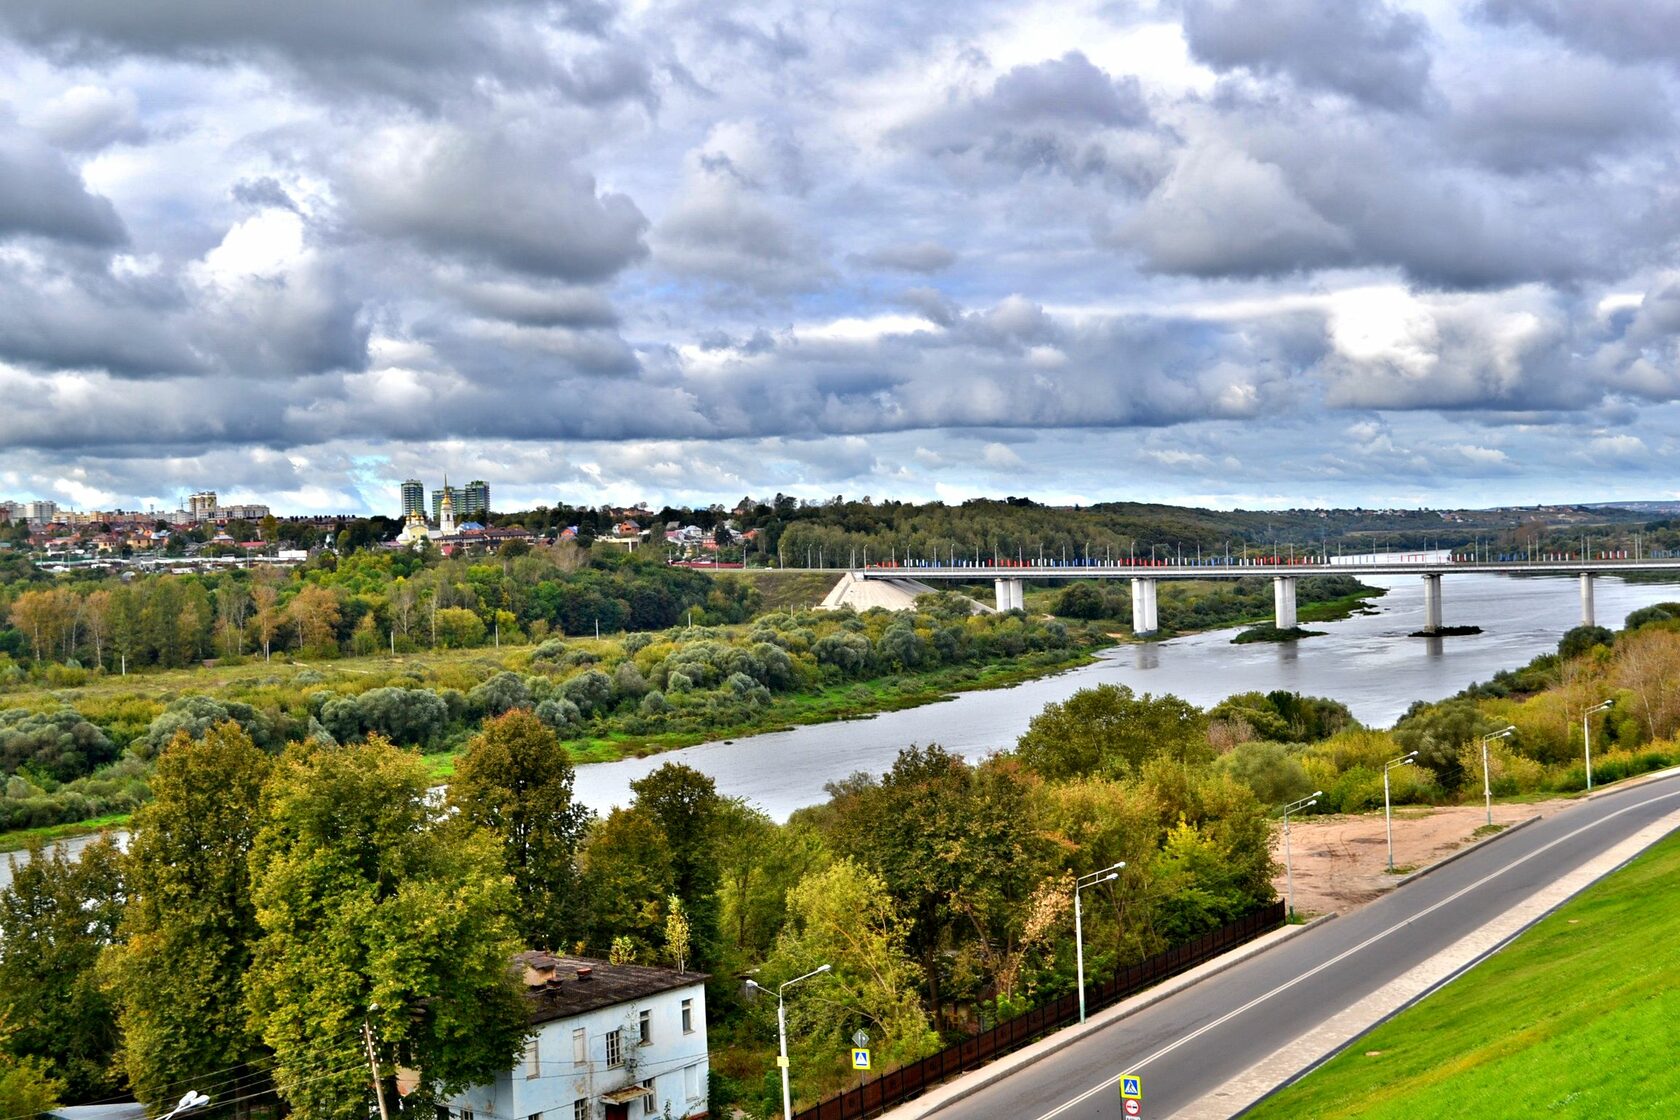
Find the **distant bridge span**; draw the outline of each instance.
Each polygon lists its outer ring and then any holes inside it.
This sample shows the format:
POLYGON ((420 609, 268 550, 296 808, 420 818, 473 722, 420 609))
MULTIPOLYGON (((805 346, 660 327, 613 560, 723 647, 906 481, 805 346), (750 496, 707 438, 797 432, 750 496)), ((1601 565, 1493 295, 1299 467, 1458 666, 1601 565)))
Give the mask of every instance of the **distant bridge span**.
POLYGON ((1275 624, 1282 630, 1298 625, 1295 583, 1300 577, 1324 575, 1418 575, 1425 581, 1425 633, 1442 629, 1442 576, 1467 573, 1564 575, 1578 577, 1582 609, 1582 625, 1594 625, 1593 579, 1598 575, 1653 571, 1680 571, 1680 557, 1638 558, 1596 556, 1586 559, 1562 554, 1535 558, 1487 559, 1434 555, 1423 558, 1356 557, 1334 561, 1319 557, 1295 558, 1274 557, 1244 560, 1211 558, 1198 562, 1131 560, 1058 563, 925 563, 870 565, 851 571, 859 579, 979 582, 993 580, 998 611, 1024 608, 1024 583, 1028 580, 1131 579, 1134 634, 1145 635, 1158 631, 1156 583, 1169 579, 1229 579, 1270 576, 1274 583, 1275 624))

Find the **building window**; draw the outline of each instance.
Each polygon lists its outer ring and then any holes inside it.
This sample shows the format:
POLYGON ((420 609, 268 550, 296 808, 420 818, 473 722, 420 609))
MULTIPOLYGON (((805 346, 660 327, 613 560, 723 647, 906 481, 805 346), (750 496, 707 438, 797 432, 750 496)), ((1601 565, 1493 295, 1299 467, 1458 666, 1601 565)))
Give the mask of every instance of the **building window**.
POLYGON ((441 1105, 436 1107, 436 1120, 450 1120, 450 1113, 447 1107, 441 1105))
POLYGON ((639 1041, 641 1045, 648 1045, 652 1043, 651 1030, 651 1010, 640 1010, 638 1019, 639 1035, 639 1041))
POLYGON ((649 1079, 642 1082, 642 1086, 647 1092, 643 1099, 642 1116, 653 1116, 658 1114, 659 1110, 657 1102, 653 1079, 649 1079))
POLYGON ((527 1044, 525 1056, 525 1075, 527 1079, 540 1077, 539 1038, 533 1037, 527 1044))
POLYGON ((575 1028, 572 1035, 573 1051, 573 1062, 578 1065, 585 1065, 588 1061, 586 1034, 585 1028, 575 1028))
POLYGON ((471 1110, 462 1109, 459 1115, 461 1120, 473 1120, 474 1114, 471 1110))
POLYGON ((528 1120, 542 1120, 543 1114, 542 1112, 532 1113, 528 1118, 528 1120))
POLYGON ((683 1034, 689 1034, 694 1032, 693 1017, 693 999, 683 999, 681 1003, 681 1022, 683 1034))
POLYGON ((704 1096, 704 1090, 702 1082, 703 1065, 698 1064, 687 1067, 684 1072, 686 1095, 691 1102, 704 1096))
POLYGON ((621 1035, 623 1030, 616 1029, 607 1033, 606 1038, 606 1064, 609 1069, 621 1067, 623 1062, 621 1035))
POLYGON ((573 1120, 590 1120, 590 1108, 587 1098, 579 1098, 574 1101, 573 1116, 573 1120))

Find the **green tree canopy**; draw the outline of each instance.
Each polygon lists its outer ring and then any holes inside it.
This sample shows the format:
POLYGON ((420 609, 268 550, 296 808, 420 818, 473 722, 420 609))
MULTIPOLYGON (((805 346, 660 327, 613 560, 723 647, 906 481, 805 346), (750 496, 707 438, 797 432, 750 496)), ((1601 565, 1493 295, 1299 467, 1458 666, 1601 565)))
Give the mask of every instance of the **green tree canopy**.
POLYGON ((536 715, 527 709, 514 709, 486 723, 458 761, 448 797, 464 821, 487 829, 501 841, 504 868, 512 878, 518 901, 516 927, 528 946, 562 951, 586 934, 581 922, 575 859, 591 818, 588 810, 573 799, 575 768, 556 734, 536 715))
POLYGON ((114 1003, 102 984, 99 956, 114 943, 123 908, 122 853, 108 836, 72 855, 59 848, 49 855, 37 845, 26 863, 16 867, 12 883, 0 892, 0 1016, 13 1025, 9 1051, 17 1058, 45 1060, 52 1078, 63 1081, 65 1099, 73 1103, 107 1098, 124 1084, 114 1061, 119 1038, 114 1003))
MULTIPOLYGON (((214 1073, 242 1069, 265 1055, 239 998, 259 932, 251 896, 248 862, 257 826, 260 797, 272 761, 235 722, 224 722, 195 739, 184 729, 161 755, 152 783, 154 799, 135 814, 128 858, 129 903, 121 927, 122 941, 114 956, 119 981, 111 986, 119 1005, 123 1039, 122 1060, 137 1097, 159 1112, 188 1088, 202 1086, 214 1073)), ((265 1078, 249 1077, 241 1093, 261 1092, 265 1078)))
POLYGON ((1165 755, 1183 762, 1204 761, 1209 755, 1206 718, 1199 709, 1173 695, 1138 697, 1129 687, 1105 684, 1078 691, 1065 702, 1047 705, 1018 740, 1017 753, 1027 765, 1050 780, 1090 775, 1120 776, 1135 772, 1150 756, 1165 755))
POLYGON ((368 1075, 357 1033, 369 1021, 379 1041, 382 1073, 397 1064, 423 1071, 422 1097, 450 1094, 506 1071, 521 1051, 528 1017, 509 962, 520 944, 512 916, 516 901, 494 836, 449 825, 428 800, 429 777, 419 757, 372 735, 365 744, 328 747, 295 745, 286 751, 266 787, 251 859, 253 893, 262 934, 247 982, 253 1021, 276 1056, 275 1081, 291 1108, 318 1120, 365 1120, 369 1107, 368 1075))

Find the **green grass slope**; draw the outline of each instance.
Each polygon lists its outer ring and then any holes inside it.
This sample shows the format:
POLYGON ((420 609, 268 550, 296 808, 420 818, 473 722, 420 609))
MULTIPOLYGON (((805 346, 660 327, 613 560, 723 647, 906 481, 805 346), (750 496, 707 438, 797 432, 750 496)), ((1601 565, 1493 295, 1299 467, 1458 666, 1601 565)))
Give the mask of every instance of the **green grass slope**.
POLYGON ((1243 1115, 1251 1120, 1452 1117, 1671 1117, 1680 1115, 1680 867, 1680 834, 1676 834, 1554 912, 1503 951, 1362 1038, 1317 1071, 1243 1115))

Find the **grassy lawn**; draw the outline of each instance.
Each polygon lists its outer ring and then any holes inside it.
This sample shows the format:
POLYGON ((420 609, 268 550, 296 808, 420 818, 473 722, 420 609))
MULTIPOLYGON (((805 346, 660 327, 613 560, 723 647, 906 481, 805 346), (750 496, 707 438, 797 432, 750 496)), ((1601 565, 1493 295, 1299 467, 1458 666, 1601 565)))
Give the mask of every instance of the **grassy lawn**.
POLYGON ((1680 1115, 1680 1063, 1674 1061, 1680 1032, 1680 893, 1680 834, 1663 840, 1626 868, 1584 892, 1470 973, 1365 1036, 1316 1072, 1243 1115, 1254 1120, 1330 1118, 1505 1117, 1551 1116, 1593 1118, 1680 1115))
POLYGON ((830 572, 787 571, 766 569, 746 569, 742 570, 722 570, 717 574, 733 576, 753 585, 761 593, 763 609, 767 611, 794 611, 816 607, 835 586, 844 573, 836 571, 830 572))

